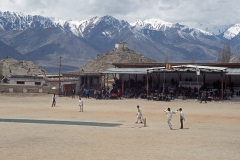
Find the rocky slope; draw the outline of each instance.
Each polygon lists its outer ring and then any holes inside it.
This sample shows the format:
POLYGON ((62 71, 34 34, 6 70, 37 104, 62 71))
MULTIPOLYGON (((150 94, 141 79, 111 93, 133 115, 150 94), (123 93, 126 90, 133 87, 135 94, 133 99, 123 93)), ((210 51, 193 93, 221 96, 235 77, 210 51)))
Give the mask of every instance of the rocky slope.
POLYGON ((0 61, 0 71, 3 76, 8 77, 11 75, 36 75, 46 73, 46 71, 33 62, 32 61, 16 60, 12 58, 6 58, 1 60, 0 61))
POLYGON ((106 53, 97 55, 93 60, 89 62, 80 69, 80 71, 84 70, 84 72, 102 72, 109 68, 115 67, 111 64, 114 63, 152 63, 157 62, 153 60, 143 56, 143 55, 136 52, 130 49, 124 50, 117 50, 115 49, 106 53))

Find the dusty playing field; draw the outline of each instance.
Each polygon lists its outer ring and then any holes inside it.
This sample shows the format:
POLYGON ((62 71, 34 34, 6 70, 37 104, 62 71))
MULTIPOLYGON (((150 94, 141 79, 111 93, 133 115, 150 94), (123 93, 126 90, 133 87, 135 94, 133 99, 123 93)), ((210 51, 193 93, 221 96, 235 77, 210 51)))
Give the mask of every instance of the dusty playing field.
POLYGON ((176 100, 169 102, 150 101, 139 99, 109 100, 104 100, 84 99, 84 112, 79 112, 78 99, 73 99, 69 97, 58 97, 56 107, 51 107, 51 95, 43 94, 1 94, 0 97, 0 159, 7 160, 11 159, 38 160, 59 160, 92 159, 128 159, 132 160, 137 159, 149 160, 168 159, 177 159, 212 160, 216 159, 237 160, 240 158, 240 101, 233 100, 222 103, 216 102, 210 102, 206 104, 201 104, 193 100, 181 101, 183 100, 176 100), (166 115, 163 111, 169 107, 174 110, 182 107, 185 115, 184 129, 180 130, 179 113, 173 116, 172 123, 174 130, 170 130, 166 121, 166 115), (144 116, 147 120, 147 127, 143 127, 143 124, 135 124, 136 119, 137 105, 140 105, 144 116))

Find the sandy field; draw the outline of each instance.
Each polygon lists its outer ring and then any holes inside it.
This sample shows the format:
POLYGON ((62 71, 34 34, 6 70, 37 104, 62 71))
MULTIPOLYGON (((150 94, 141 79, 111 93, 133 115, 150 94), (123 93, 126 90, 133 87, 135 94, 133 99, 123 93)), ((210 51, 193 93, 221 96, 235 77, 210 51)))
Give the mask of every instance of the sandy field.
POLYGON ((137 160, 141 159, 146 160, 172 159, 211 160, 236 160, 240 159, 240 100, 235 99, 222 102, 199 103, 194 100, 174 100, 170 102, 150 101, 140 99, 106 100, 84 99, 84 112, 79 112, 78 99, 73 99, 70 97, 57 97, 57 103, 56 107, 51 107, 51 99, 52 95, 46 94, 19 94, 1 93, 0 98, 0 159, 5 160, 75 160, 80 159, 93 160, 97 159, 102 160, 116 160, 121 159, 137 160), (185 115, 184 129, 180 129, 179 114, 173 115, 172 124, 174 129, 170 130, 166 121, 167 117, 163 111, 169 107, 174 110, 182 107, 185 115), (140 105, 144 117, 147 121, 147 126, 145 127, 141 124, 135 124, 136 119, 137 105, 140 105))

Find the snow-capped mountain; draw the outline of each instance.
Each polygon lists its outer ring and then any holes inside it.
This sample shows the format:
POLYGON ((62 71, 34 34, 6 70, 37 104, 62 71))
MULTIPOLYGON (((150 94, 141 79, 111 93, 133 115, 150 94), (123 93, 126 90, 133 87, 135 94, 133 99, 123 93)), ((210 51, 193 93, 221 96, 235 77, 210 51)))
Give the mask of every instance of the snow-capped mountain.
POLYGON ((164 31, 171 28, 173 28, 176 26, 172 23, 166 22, 162 20, 158 19, 146 19, 148 20, 140 21, 142 20, 137 20, 130 23, 131 26, 136 29, 146 29, 160 31, 164 31))
POLYGON ((240 24, 236 24, 234 25, 233 25, 227 29, 224 33, 223 37, 230 40, 236 36, 240 33, 240 24))
POLYGON ((187 32, 192 35, 200 34, 211 35, 212 35, 212 33, 205 31, 199 28, 191 28, 186 25, 182 25, 178 23, 174 24, 175 23, 166 22, 162 20, 158 19, 148 19, 144 21, 139 20, 131 22, 130 25, 131 25, 133 30, 138 31, 145 30, 149 30, 162 31, 164 32, 168 30, 178 30, 180 35, 181 33, 182 32, 187 32))
POLYGON ((181 24, 186 25, 192 28, 196 28, 202 30, 213 34, 217 36, 218 35, 220 35, 224 33, 228 28, 232 26, 233 25, 223 25, 217 26, 215 25, 205 24, 194 22, 185 22, 181 24))
MULTIPOLYGON (((33 16, 15 12, 0 12, 0 30, 23 30, 29 28, 40 27, 44 28, 55 27, 61 27, 72 32, 74 34, 78 36, 84 37, 83 33, 87 34, 99 23, 104 20, 105 24, 115 26, 116 29, 120 29, 119 26, 122 26, 122 28, 131 26, 135 31, 144 29, 160 31, 165 31, 169 29, 185 30, 186 28, 192 30, 206 34, 211 34, 218 35, 223 34, 225 38, 230 39, 237 35, 240 31, 240 24, 231 25, 215 26, 206 25, 193 22, 189 22, 184 24, 166 22, 160 19, 148 19, 143 21, 139 20, 134 21, 130 23, 126 21, 120 21, 110 16, 98 17, 94 17, 88 20, 75 21, 71 20, 63 20, 55 18, 50 18, 37 15, 33 16)), ((103 34, 110 35, 107 32, 103 34)))
POLYGON ((51 19, 50 18, 36 15, 35 16, 27 15, 26 15, 22 13, 8 12, 1 12, 0 10, 0 29, 3 30, 23 30, 29 28, 41 27, 44 28, 54 27, 55 25, 51 19))
MULTIPOLYGON (((215 61, 218 54, 225 43, 234 40, 231 52, 235 52, 239 49, 238 42, 239 25, 232 25, 226 28, 220 25, 219 29, 210 29, 203 25, 199 25, 195 27, 190 27, 186 25, 178 23, 172 23, 157 19, 139 20, 129 23, 123 20, 119 20, 111 16, 96 17, 86 20, 77 21, 69 20, 68 21, 55 18, 51 18, 40 16, 25 15, 21 13, 4 12, 0 12, 0 42, 2 42, 0 51, 9 50, 6 48, 11 48, 12 52, 24 54, 23 58, 32 60, 43 66, 58 64, 56 57, 63 56, 63 64, 78 67, 80 67, 99 54, 112 50, 116 42, 122 41, 126 41, 130 48, 148 57, 160 62, 164 60, 167 55, 170 62, 200 61, 215 61)), ((0 53, 0 57, 6 54, 0 53)))
MULTIPOLYGON (((110 16, 106 16, 102 17, 94 17, 88 20, 75 21, 69 20, 71 21, 67 21, 56 19, 52 20, 55 24, 55 26, 60 26, 65 29, 70 31, 74 34, 81 37, 84 37, 90 33, 92 29, 93 29, 101 23, 104 22, 104 25, 107 26, 111 26, 116 29, 119 30, 122 28, 127 27, 129 26, 128 22, 124 21, 120 21, 110 16)), ((106 36, 110 36, 110 35, 107 31, 102 33, 106 35, 106 36)))

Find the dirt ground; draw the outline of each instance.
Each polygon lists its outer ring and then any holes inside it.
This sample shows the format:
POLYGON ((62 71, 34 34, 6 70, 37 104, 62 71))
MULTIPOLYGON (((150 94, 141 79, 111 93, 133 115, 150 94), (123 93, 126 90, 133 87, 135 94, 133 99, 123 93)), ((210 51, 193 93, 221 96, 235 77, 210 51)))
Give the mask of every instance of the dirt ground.
POLYGON ((170 159, 219 160, 217 159, 238 160, 240 156, 240 100, 233 99, 222 102, 216 102, 200 103, 194 100, 174 100, 170 102, 151 101, 140 99, 106 100, 84 99, 84 112, 79 112, 78 99, 73 99, 70 97, 57 97, 57 103, 56 107, 51 107, 51 99, 52 95, 46 94, 0 94, 0 159, 7 160, 50 160, 100 159, 104 160, 111 159, 147 160, 170 159), (179 114, 173 115, 172 123, 174 130, 170 130, 166 121, 166 115, 163 111, 169 107, 174 110, 176 110, 181 107, 185 115, 184 129, 180 129, 179 114), (137 105, 140 105, 144 117, 147 121, 147 126, 145 127, 141 124, 135 124, 136 119, 137 105))

